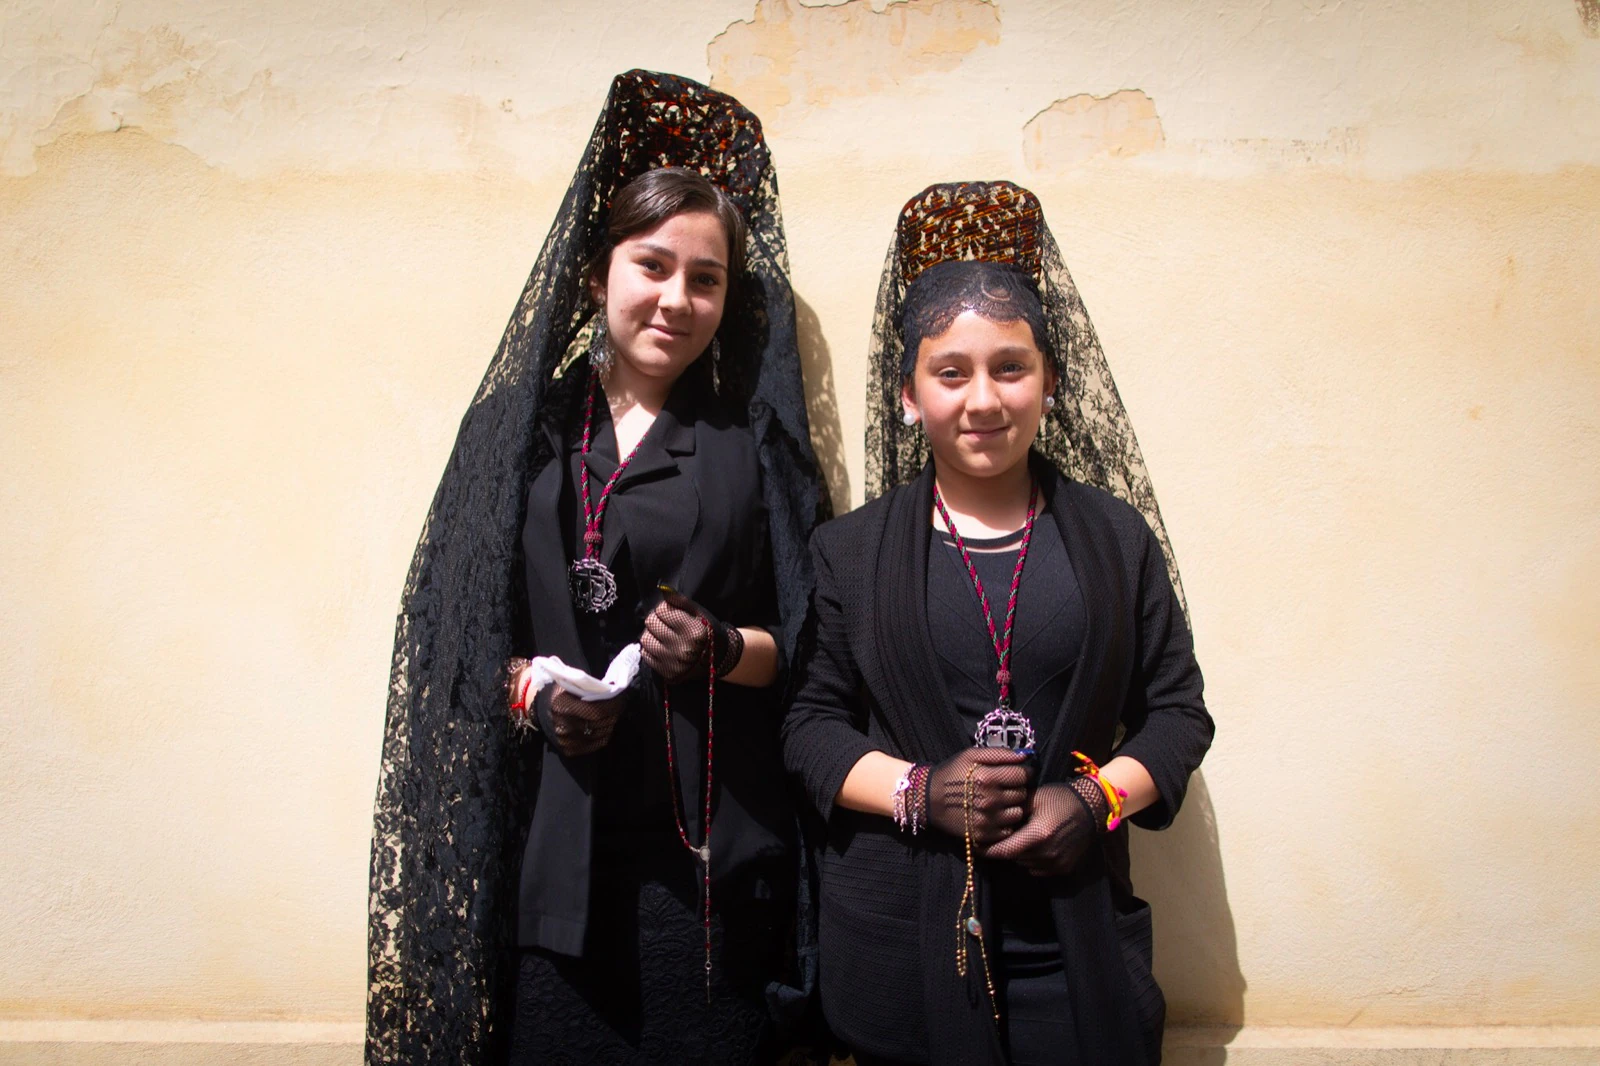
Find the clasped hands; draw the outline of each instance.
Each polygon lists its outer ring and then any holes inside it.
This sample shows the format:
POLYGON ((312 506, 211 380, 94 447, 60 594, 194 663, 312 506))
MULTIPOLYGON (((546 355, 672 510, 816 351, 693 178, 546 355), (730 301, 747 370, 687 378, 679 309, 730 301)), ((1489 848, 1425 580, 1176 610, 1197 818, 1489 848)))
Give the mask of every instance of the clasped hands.
MULTIPOLYGON (((664 596, 647 617, 640 641, 641 661, 669 685, 706 676, 715 654, 719 675, 734 667, 743 648, 743 639, 736 628, 725 625, 693 601, 674 591, 664 591, 664 596)), ((593 753, 607 746, 628 698, 625 692, 606 700, 584 701, 553 682, 536 695, 532 709, 541 730, 563 756, 574 757, 593 753)))
POLYGON ((970 831, 974 848, 986 858, 1015 861, 1037 876, 1060 876, 1072 871, 1095 837, 1104 817, 1098 819, 1090 792, 1062 782, 1030 787, 1035 771, 1024 755, 1006 748, 973 747, 930 769, 927 787, 928 818, 935 827, 958 838, 970 831))

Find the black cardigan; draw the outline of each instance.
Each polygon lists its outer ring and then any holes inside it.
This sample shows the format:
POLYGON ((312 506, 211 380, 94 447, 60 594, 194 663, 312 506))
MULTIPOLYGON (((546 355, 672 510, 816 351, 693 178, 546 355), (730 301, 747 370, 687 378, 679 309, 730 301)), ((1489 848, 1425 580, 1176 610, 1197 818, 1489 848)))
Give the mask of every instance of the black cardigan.
MULTIPOLYGON (((821 989, 824 1011, 833 1029, 859 1049, 896 1058, 956 1063, 1004 1061, 978 963, 964 980, 955 971, 956 917, 965 873, 960 841, 937 834, 906 838, 889 819, 834 807, 834 798, 852 766, 873 749, 918 762, 941 762, 970 744, 950 706, 929 634, 925 597, 933 477, 931 463, 918 479, 817 530, 811 542, 818 583, 812 600, 814 637, 800 663, 796 697, 784 723, 784 758, 827 823, 820 910, 821 989)), ((1039 741, 1040 782, 1067 780, 1078 749, 1102 763, 1118 753, 1140 760, 1154 778, 1161 800, 1131 820, 1151 829, 1169 824, 1214 733, 1190 636, 1156 540, 1138 511, 1102 491, 1071 481, 1034 455, 1033 469, 1082 589, 1087 617, 1083 654, 1054 725, 1039 741)), ((1052 909, 1063 953, 1081 1063, 1129 1066, 1159 1062, 1164 1003, 1151 975, 1149 909, 1130 889, 1126 829, 1119 829, 1088 854, 1072 875, 1051 881, 1052 909)))

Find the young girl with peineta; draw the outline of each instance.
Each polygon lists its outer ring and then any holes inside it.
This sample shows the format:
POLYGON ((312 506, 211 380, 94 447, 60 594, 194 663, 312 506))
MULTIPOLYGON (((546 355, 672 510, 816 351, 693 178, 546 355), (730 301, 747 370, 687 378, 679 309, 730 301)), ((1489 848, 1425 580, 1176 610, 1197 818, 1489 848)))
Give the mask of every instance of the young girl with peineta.
POLYGON ((798 640, 810 581, 805 539, 827 506, 810 446, 775 177, 757 119, 730 97, 681 78, 635 71, 619 76, 493 362, 463 422, 409 573, 397 633, 373 848, 367 1061, 375 1063, 752 1062, 772 1042, 775 1018, 802 1001, 808 977, 794 960, 797 866, 795 817, 779 767, 780 681, 798 640))
POLYGON ((880 289, 869 391, 869 490, 884 494, 815 534, 814 634, 784 731, 785 759, 827 824, 821 876, 819 933, 822 1007, 861 1066, 889 1063, 1139 1065, 1159 1062, 1164 1003, 1150 971, 1150 914, 1129 880, 1127 823, 1158 829, 1169 824, 1213 735, 1176 575, 1144 465, 1101 350, 1033 195, 1006 182, 931 186, 904 207, 880 289))

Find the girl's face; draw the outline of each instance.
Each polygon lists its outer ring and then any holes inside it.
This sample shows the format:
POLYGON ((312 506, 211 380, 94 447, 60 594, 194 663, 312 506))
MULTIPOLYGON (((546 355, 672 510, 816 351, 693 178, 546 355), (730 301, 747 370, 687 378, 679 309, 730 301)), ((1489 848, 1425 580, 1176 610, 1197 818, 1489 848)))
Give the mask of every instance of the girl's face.
POLYGON ((903 383, 902 402, 907 413, 920 418, 938 466, 971 477, 992 477, 1009 471, 1026 458, 1045 411, 1044 399, 1054 391, 1056 375, 1034 341, 1032 330, 1024 319, 998 323, 969 310, 958 315, 945 333, 922 339, 913 372, 903 383))
POLYGON ((631 373, 671 384, 710 344, 723 314, 728 282, 728 242, 722 223, 714 213, 695 211, 671 216, 651 229, 625 238, 614 248, 604 280, 591 278, 591 297, 604 305, 608 332, 617 358, 631 373))

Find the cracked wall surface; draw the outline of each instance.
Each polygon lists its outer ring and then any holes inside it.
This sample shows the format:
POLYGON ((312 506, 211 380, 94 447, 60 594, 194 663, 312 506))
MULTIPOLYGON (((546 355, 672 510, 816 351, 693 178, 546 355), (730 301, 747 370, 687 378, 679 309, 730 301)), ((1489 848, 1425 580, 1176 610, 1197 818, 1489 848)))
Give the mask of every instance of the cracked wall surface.
POLYGON ((761 115, 789 105, 823 106, 841 97, 869 95, 909 81, 917 75, 953 71, 967 54, 1000 39, 1000 12, 990 0, 897 0, 876 11, 868 0, 851 0, 830 6, 805 6, 798 0, 757 0, 753 18, 734 23, 710 42, 707 51, 713 86, 736 96, 761 115))
POLYGON ((1062 170, 1099 156, 1128 157, 1156 151, 1164 146, 1165 136, 1153 100, 1140 90, 1121 90, 1103 97, 1083 93, 1055 101, 1023 126, 1023 155, 1029 169, 1038 171, 1062 170))
POLYGON ((899 205, 934 180, 1009 177, 1037 191, 1117 375, 1182 565, 1220 740, 1176 828, 1135 840, 1137 885, 1156 907, 1157 963, 1175 1021, 1336 1026, 1600 1024, 1595 750, 1600 742, 1600 358, 1600 45, 1590 0, 1508 0, 1495 4, 1295 0, 1160 5, 1032 0, 687 0, 680 4, 86 0, 44 5, 0 0, 0 726, 0 914, 0 1018, 359 1020, 363 1003, 366 849, 394 611, 409 556, 457 426, 545 235, 614 72, 636 66, 676 71, 738 92, 765 120, 783 195, 815 437, 839 505, 860 502, 866 347, 879 272, 899 205))

